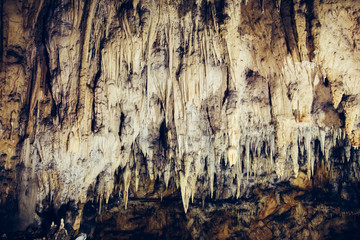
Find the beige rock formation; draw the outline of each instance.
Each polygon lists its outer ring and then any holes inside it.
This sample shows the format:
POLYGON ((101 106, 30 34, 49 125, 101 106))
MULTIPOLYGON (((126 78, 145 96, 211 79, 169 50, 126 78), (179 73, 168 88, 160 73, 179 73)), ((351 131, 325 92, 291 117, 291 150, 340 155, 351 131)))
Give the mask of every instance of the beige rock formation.
MULTIPOLYGON (((345 156, 350 161, 350 146, 360 146, 360 29, 360 1, 249 0, 245 1, 221 0, 158 1, 70 0, 54 1, 32 0, 23 1, 3 0, 1 4, 0 129, 1 204, 15 197, 19 202, 19 210, 25 226, 33 220, 36 208, 39 213, 50 206, 57 208, 70 201, 82 204, 94 198, 106 203, 116 189, 122 189, 120 199, 127 205, 131 186, 136 184, 136 191, 145 191, 140 182, 157 180, 165 189, 174 183, 180 189, 185 212, 188 208, 190 199, 210 196, 218 199, 240 197, 244 189, 257 183, 274 182, 298 176, 299 171, 305 171, 310 179, 314 175, 316 164, 323 158, 330 170, 335 147, 348 146, 345 156), (94 191, 96 196, 90 196, 89 191, 94 191), (141 177, 145 173, 147 180, 141 177)), ((80 215, 73 226, 78 227, 80 215)))

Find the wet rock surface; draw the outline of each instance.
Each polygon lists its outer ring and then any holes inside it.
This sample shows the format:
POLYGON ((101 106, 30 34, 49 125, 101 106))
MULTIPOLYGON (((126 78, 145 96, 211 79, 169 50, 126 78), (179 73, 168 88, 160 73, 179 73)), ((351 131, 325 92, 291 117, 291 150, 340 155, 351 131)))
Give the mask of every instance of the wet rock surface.
POLYGON ((347 201, 337 194, 324 189, 303 190, 284 183, 275 188, 263 188, 255 187, 251 189, 239 200, 230 200, 216 201, 195 199, 189 208, 186 214, 182 211, 181 199, 142 199, 131 199, 127 210, 125 211, 122 205, 115 203, 108 205, 104 212, 97 216, 85 214, 84 224, 82 230, 88 231, 90 238, 95 239, 222 239, 339 239, 344 238, 357 240, 360 232, 359 225, 360 221, 359 194, 358 186, 353 186, 347 190, 358 196, 347 201))
POLYGON ((166 197, 162 199, 154 198, 130 198, 129 204, 126 210, 121 202, 113 199, 99 212, 99 206, 95 203, 89 202, 85 205, 82 223, 80 229, 81 235, 69 230, 71 226, 53 225, 46 232, 33 232, 29 229, 25 232, 9 233, 0 239, 62 239, 74 239, 86 236, 86 239, 345 239, 358 239, 360 232, 359 225, 360 221, 359 186, 353 185, 346 190, 354 196, 349 200, 343 199, 339 194, 324 188, 320 188, 304 190, 286 182, 274 188, 264 188, 259 186, 249 189, 240 200, 231 199, 219 201, 208 199, 194 199, 186 215, 183 210, 180 194, 176 197, 166 197))

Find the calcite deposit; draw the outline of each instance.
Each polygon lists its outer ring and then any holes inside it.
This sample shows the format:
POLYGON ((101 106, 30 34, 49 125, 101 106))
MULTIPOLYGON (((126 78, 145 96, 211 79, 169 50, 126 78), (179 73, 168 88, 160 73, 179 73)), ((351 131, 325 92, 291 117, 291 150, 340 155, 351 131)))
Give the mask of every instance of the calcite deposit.
POLYGON ((315 171, 323 165, 330 183, 342 179, 336 165, 348 163, 350 167, 348 181, 359 182, 360 110, 360 1, 310 0, 95 0, 2 0, 1 4, 0 87, 0 205, 6 208, 12 202, 18 214, 19 229, 23 229, 32 223, 41 221, 46 211, 72 205, 72 212, 64 221, 77 231, 81 225, 84 204, 90 201, 97 202, 98 212, 112 198, 116 198, 126 210, 132 198, 159 199, 178 192, 186 214, 193 201, 241 199, 249 188, 260 185, 269 187, 305 176, 308 181, 314 181, 315 171))

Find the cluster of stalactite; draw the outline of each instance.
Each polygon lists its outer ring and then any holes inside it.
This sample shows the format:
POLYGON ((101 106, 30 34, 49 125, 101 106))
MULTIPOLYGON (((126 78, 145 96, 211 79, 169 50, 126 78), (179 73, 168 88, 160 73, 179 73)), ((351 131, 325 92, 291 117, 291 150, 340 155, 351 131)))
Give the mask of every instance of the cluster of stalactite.
MULTIPOLYGON (((297 176, 301 170, 311 178, 318 162, 324 161, 329 171, 335 157, 342 157, 348 161, 359 161, 358 152, 360 129, 359 103, 360 89, 359 51, 360 41, 358 22, 360 5, 355 1, 342 2, 286 0, 280 1, 251 0, 247 1, 158 1, 66 0, 62 1, 1 1, 1 34, 6 40, 2 41, 0 126, 1 148, 1 165, 10 180, 16 179, 18 186, 17 196, 24 219, 30 219, 36 208, 40 212, 50 204, 57 208, 72 199, 82 204, 89 200, 88 191, 93 188, 99 200, 107 202, 120 183, 125 206, 133 183, 137 192, 141 175, 146 172, 149 180, 159 180, 166 189, 172 181, 180 190, 186 213, 190 199, 208 196, 221 199, 241 196, 243 191, 250 185, 267 182, 271 184, 297 176), (115 178, 120 172, 122 180, 117 182, 115 178)), ((4 182, 1 195, 4 202, 14 185, 4 182)), ((81 218, 80 213, 73 227, 78 228, 81 218)))

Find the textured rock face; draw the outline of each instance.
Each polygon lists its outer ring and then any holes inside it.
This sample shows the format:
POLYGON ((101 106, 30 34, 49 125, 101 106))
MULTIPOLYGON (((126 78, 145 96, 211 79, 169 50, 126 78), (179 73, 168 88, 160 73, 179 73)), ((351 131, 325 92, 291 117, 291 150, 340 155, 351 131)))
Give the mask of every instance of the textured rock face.
MULTIPOLYGON (((116 192, 126 208, 128 197, 149 198, 160 198, 171 189, 180 189, 184 209, 187 213, 191 199, 228 199, 241 197, 249 187, 259 184, 270 186, 305 173, 310 180, 320 163, 324 162, 328 172, 332 172, 335 159, 351 161, 350 181, 359 181, 359 151, 355 148, 360 146, 360 27, 360 1, 350 1, 251 0, 245 1, 144 1, 81 0, 69 1, 1 1, 1 20, 0 131, 1 203, 5 204, 13 199, 19 202, 20 219, 25 227, 49 207, 57 209, 71 201, 77 206, 75 217, 67 219, 75 229, 79 228, 83 204, 90 200, 107 201, 116 192)), ((338 179, 335 173, 329 181, 338 179)))
MULTIPOLYGON (((225 201, 221 203, 208 201, 203 207, 200 202, 194 202, 185 214, 180 202, 141 202, 134 200, 128 203, 131 207, 125 211, 122 207, 108 205, 109 209, 105 211, 95 219, 96 224, 92 234, 94 239, 129 239, 134 237, 152 239, 285 239, 338 239, 339 237, 349 239, 356 239, 358 235, 358 230, 359 210, 351 210, 347 207, 336 204, 336 196, 323 192, 315 194, 310 194, 303 191, 289 190, 285 185, 275 191, 267 189, 255 189, 248 195, 237 202, 225 201)), ((82 226, 82 231, 91 226, 90 222, 95 220, 87 217, 85 212, 85 220, 82 226)))

